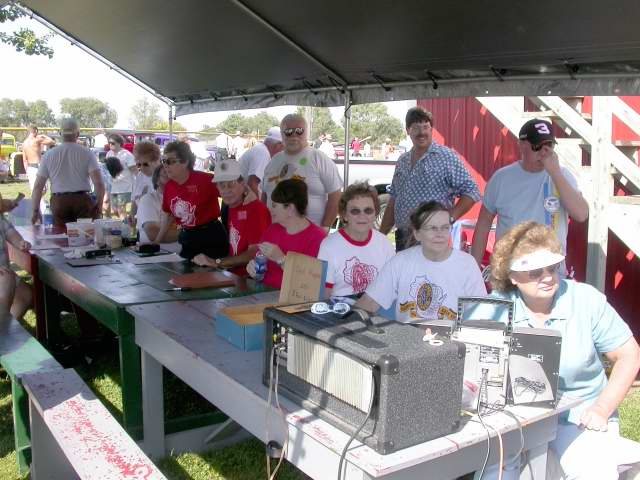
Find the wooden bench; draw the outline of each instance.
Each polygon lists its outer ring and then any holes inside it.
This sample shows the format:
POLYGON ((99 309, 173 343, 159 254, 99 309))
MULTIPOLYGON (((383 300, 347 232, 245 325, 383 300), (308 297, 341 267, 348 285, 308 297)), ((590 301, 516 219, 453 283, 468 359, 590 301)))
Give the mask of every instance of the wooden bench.
POLYGON ((23 384, 29 395, 30 421, 32 436, 32 455, 31 474, 33 480, 52 479, 142 479, 148 480, 165 479, 163 475, 89 389, 73 368, 46 373, 31 374, 23 376, 23 384))
POLYGON ((19 471, 22 475, 28 471, 31 459, 29 425, 28 397, 21 383, 21 378, 23 374, 56 370, 63 370, 61 366, 38 341, 13 318, 11 318, 6 332, 0 332, 0 363, 11 379, 11 384, 14 430, 15 447, 19 471))

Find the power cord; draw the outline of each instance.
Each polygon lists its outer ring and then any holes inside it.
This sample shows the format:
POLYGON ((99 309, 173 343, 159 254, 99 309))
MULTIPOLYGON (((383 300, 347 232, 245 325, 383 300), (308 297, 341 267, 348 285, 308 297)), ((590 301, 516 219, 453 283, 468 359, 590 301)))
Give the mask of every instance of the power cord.
POLYGON ((487 379, 488 371, 483 368, 480 389, 478 396, 478 399, 476 407, 478 417, 487 434, 487 451, 479 477, 479 480, 481 480, 487 465, 491 450, 490 432, 482 417, 481 406, 481 399, 483 396, 483 391, 487 392, 486 391, 487 385, 487 379))
POLYGON ((279 403, 278 393, 279 373, 279 366, 280 356, 276 355, 276 351, 284 348, 284 343, 273 344, 270 355, 269 374, 269 384, 267 401, 267 405, 265 411, 265 437, 267 441, 270 437, 271 420, 272 392, 274 392, 276 407, 279 411, 282 417, 285 429, 285 443, 282 448, 278 462, 272 474, 271 471, 271 458, 268 452, 269 446, 269 442, 267 445, 266 459, 267 475, 267 480, 273 480, 279 469, 286 454, 289 438, 288 426, 285 415, 279 403), (275 389, 274 386, 274 355, 275 357, 276 370, 275 373, 275 389))
POLYGON ((284 444, 282 448, 279 460, 269 480, 274 480, 277 473, 282 464, 287 452, 289 440, 289 431, 288 424, 286 420, 286 416, 280 405, 278 393, 279 377, 280 355, 276 355, 276 361, 275 384, 275 398, 276 406, 280 413, 285 431, 285 439, 284 444))
POLYGON ((369 419, 372 413, 376 388, 376 379, 374 375, 371 387, 371 394, 369 403, 367 413, 364 419, 357 429, 353 432, 341 453, 339 463, 337 480, 341 480, 343 478, 342 475, 343 466, 349 446, 364 427, 366 423, 369 419))

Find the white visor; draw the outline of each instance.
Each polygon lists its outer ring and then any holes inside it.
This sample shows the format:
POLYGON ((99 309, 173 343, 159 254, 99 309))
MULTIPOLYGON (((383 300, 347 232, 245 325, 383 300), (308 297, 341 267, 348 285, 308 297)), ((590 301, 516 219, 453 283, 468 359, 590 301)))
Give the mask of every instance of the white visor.
POLYGON ((564 255, 552 252, 546 249, 542 249, 522 256, 512 260, 510 267, 511 271, 529 271, 557 264, 561 262, 565 259, 564 255))

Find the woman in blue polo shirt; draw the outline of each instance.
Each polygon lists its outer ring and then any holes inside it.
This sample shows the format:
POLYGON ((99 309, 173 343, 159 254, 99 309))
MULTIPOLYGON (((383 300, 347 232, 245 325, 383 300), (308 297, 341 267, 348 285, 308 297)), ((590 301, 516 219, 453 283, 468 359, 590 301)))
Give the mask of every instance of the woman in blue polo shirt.
MULTIPOLYGON (((564 259, 561 246, 554 232, 547 227, 531 221, 515 226, 496 244, 491 262, 492 272, 492 283, 496 296, 513 300, 515 304, 514 327, 551 328, 562 333, 562 349, 560 362, 559 391, 584 401, 561 416, 556 439, 548 445, 556 454, 567 479, 618 479, 617 464, 630 462, 620 460, 616 442, 619 432, 617 409, 635 379, 640 367, 640 349, 628 326, 608 303, 605 296, 589 285, 559 278, 558 269, 564 259), (608 380, 600 359, 603 353, 614 366, 608 380)), ((518 478, 520 464, 519 459, 505 466, 505 478, 518 478)), ((485 479, 492 477, 490 470, 496 471, 495 467, 486 471, 485 479)))

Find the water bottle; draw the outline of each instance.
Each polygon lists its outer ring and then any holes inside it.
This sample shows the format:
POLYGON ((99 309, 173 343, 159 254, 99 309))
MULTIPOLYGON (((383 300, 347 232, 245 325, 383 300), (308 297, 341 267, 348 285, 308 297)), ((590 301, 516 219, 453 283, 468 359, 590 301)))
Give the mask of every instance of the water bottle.
POLYGON ((47 206, 44 212, 43 219, 43 223, 45 232, 49 232, 52 230, 53 226, 53 216, 51 210, 49 206, 47 206))
POLYGON ((261 283, 264 279, 265 274, 267 270, 267 257, 261 253, 258 253, 255 258, 255 280, 261 283))

